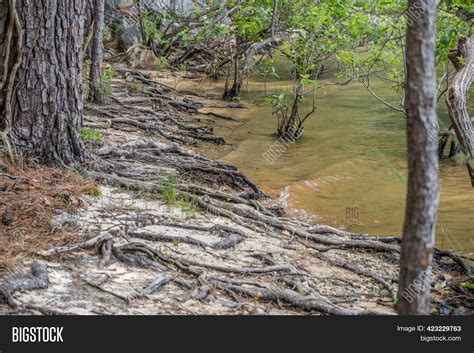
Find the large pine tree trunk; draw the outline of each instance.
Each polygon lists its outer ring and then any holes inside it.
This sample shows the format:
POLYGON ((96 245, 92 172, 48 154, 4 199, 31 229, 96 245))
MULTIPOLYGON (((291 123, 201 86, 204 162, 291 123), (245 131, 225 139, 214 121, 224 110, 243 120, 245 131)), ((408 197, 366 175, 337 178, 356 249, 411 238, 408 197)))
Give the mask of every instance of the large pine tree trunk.
POLYGON ((100 88, 101 84, 103 57, 103 35, 102 35, 104 24, 104 7, 105 3, 104 0, 93 0, 93 6, 92 10, 93 16, 93 32, 91 46, 91 57, 90 80, 90 97, 94 102, 99 103, 102 101, 102 93, 100 88))
POLYGON ((397 309, 399 314, 407 315, 420 314, 428 314, 430 309, 430 300, 431 278, 430 274, 435 234, 436 216, 439 199, 439 193, 437 139, 432 136, 437 136, 438 128, 436 110, 435 57, 436 3, 430 0, 410 0, 408 11, 416 12, 418 16, 417 21, 409 21, 407 32, 406 60, 407 68, 405 105, 407 118, 408 167, 409 171, 405 219, 403 232, 400 268, 399 288, 397 309))
POLYGON ((449 114, 458 139, 461 146, 468 159, 467 166, 471 181, 472 186, 474 187, 474 130, 468 110, 467 97, 468 92, 471 85, 474 80, 474 34, 467 38, 462 36, 459 40, 458 47, 449 54, 449 56, 457 72, 446 95, 446 102, 449 114), (464 59, 461 62, 460 58, 464 59))
POLYGON ((84 0, 5 0, 0 2, 0 61, 2 85, 0 94, 3 98, 0 102, 2 128, 11 144, 19 148, 26 154, 46 162, 62 165, 77 164, 83 160, 83 147, 77 132, 83 111, 83 96, 81 77, 82 64, 84 0), (7 9, 12 1, 16 1, 15 7, 18 21, 15 21, 15 13, 7 9), (5 52, 6 47, 10 49, 8 56, 4 57, 5 52), (10 42, 9 33, 14 33, 10 42), (8 26, 11 22, 18 26, 8 26))

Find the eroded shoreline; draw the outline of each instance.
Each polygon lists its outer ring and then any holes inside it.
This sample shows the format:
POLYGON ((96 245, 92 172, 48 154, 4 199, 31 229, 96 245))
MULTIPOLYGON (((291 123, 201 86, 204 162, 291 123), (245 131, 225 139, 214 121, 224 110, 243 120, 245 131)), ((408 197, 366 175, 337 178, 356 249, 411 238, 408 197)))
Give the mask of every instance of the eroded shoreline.
MULTIPOLYGON (((46 263, 49 279, 48 288, 11 292, 10 306, 1 305, 1 313, 66 314, 319 314, 340 314, 347 315, 372 313, 395 314, 394 297, 397 289, 399 250, 399 238, 376 239, 320 225, 310 225, 284 216, 284 210, 262 194, 258 186, 233 167, 214 161, 193 151, 193 147, 201 143, 220 144, 221 140, 213 134, 211 116, 198 114, 203 104, 190 92, 181 92, 157 83, 143 72, 117 67, 119 77, 114 80, 114 93, 106 105, 86 107, 86 126, 102 130, 105 142, 91 141, 89 146, 99 158, 92 162, 87 171, 90 177, 103 184, 100 197, 87 197, 87 206, 75 216, 80 228, 82 241, 38 253, 38 260, 46 263)), ((473 310, 463 304, 473 300, 468 293, 459 293, 459 284, 468 277, 450 253, 436 252, 433 313, 465 314, 473 310)))

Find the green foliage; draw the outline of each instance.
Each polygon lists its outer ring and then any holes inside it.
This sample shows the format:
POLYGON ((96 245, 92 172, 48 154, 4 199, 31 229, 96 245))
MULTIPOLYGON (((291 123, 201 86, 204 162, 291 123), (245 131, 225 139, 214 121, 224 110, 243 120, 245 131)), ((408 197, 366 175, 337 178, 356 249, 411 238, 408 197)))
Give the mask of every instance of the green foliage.
POLYGON ((280 130, 281 123, 287 119, 288 119, 291 105, 292 99, 290 101, 287 91, 284 91, 277 95, 274 95, 270 97, 266 98, 266 102, 272 106, 272 114, 277 116, 278 121, 277 125, 280 130))
POLYGON ((178 71, 182 72, 186 72, 188 71, 188 67, 187 63, 183 63, 179 64, 177 68, 178 70, 178 71))
POLYGON ((280 49, 283 54, 291 61, 297 74, 298 80, 303 75, 309 75, 322 64, 333 57, 338 51, 343 50, 348 46, 353 47, 354 42, 353 39, 354 31, 346 24, 355 23, 359 23, 352 18, 353 14, 351 5, 353 1, 327 1, 317 4, 303 0, 304 1, 290 2, 287 8, 287 13, 286 26, 292 29, 293 34, 284 39, 280 49))
MULTIPOLYGON (((278 49, 291 63, 296 86, 315 86, 319 68, 338 60, 336 76, 362 80, 375 75, 391 87, 400 96, 400 103, 404 98, 404 65, 405 35, 408 20, 415 17, 407 8, 408 0, 392 1, 358 0, 327 0, 323 1, 305 0, 278 0, 277 18, 273 19, 273 0, 228 0, 216 2, 208 0, 205 7, 195 5, 194 10, 180 16, 171 10, 155 11, 138 5, 143 31, 147 37, 144 44, 149 45, 160 58, 156 61, 157 70, 167 70, 170 66, 169 58, 176 58, 170 54, 174 50, 187 53, 204 52, 207 57, 207 74, 216 78, 223 72, 224 64, 230 60, 243 61, 246 52, 252 45, 268 39, 273 23, 277 25, 278 49)), ((474 12, 473 0, 441 0, 439 5, 436 58, 441 77, 451 49, 455 48, 460 35, 468 35, 473 29, 468 19, 474 12)), ((259 74, 278 77, 272 59, 260 61, 259 74)), ((244 79, 256 68, 252 67, 243 75, 244 79)), ((181 64, 179 71, 185 71, 187 67, 181 64)), ((187 56, 178 62, 186 62, 187 56)))
MULTIPOLYGON (((159 30, 160 26, 163 21, 163 16, 161 13, 155 12, 143 7, 138 6, 138 10, 141 18, 141 22, 144 31, 147 36, 147 41, 160 42, 161 40, 161 35, 159 30)), ((163 13, 166 14, 166 12, 163 13)))
POLYGON ((196 207, 194 202, 183 197, 178 200, 178 202, 179 206, 186 217, 186 219, 195 219, 197 215, 196 211, 196 207))
MULTIPOLYGON (((382 2, 367 0, 359 0, 354 8, 355 14, 346 22, 355 41, 365 48, 364 54, 355 54, 353 50, 346 52, 339 52, 338 57, 345 66, 350 78, 364 80, 373 75, 390 85, 399 96, 402 104, 404 99, 405 64, 403 59, 406 43, 405 35, 408 22, 417 17, 416 10, 407 9, 407 1, 386 1, 382 2)), ((436 51, 436 62, 439 69, 439 79, 444 75, 445 64, 449 61, 448 55, 449 51, 456 47, 460 35, 468 35, 471 29, 470 24, 461 18, 460 13, 472 11, 473 6, 470 1, 460 0, 445 0, 440 2, 438 11, 436 51)))
POLYGON ((170 66, 167 58, 165 57, 161 57, 157 59, 156 58, 155 63, 156 67, 158 71, 160 71, 167 70, 169 67, 170 66))
POLYGON ((102 142, 105 140, 104 139, 100 130, 92 128, 84 127, 79 129, 79 134, 82 140, 85 141, 91 141, 102 142))
POLYGON ((103 98, 108 96, 112 94, 113 90, 112 84, 113 78, 117 76, 117 74, 113 67, 109 66, 104 73, 101 78, 101 82, 99 88, 99 95, 103 98))
POLYGON ((257 72, 261 75, 265 77, 269 76, 277 78, 279 78, 279 76, 274 65, 275 63, 275 59, 273 58, 267 58, 261 61, 261 63, 257 69, 257 72))
POLYGON ((143 86, 139 83, 135 82, 129 82, 127 85, 129 89, 133 92, 137 92, 141 91, 142 87, 143 86))
POLYGON ((252 0, 248 0, 246 1, 230 1, 226 4, 228 9, 234 8, 234 11, 230 15, 235 33, 242 40, 249 40, 254 42, 266 36, 266 30, 271 19, 271 13, 272 1, 252 0))
POLYGON ((177 199, 177 178, 175 174, 174 173, 170 173, 170 174, 166 176, 166 179, 163 184, 163 199, 166 204, 170 205, 176 203, 177 199))

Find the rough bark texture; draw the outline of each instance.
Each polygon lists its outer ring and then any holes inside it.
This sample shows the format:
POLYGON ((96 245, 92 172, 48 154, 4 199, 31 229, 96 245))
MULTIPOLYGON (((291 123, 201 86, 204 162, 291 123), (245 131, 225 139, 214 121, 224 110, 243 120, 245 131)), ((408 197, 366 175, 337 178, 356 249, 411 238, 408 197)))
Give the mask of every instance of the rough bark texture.
MULTIPOLYGON (((0 90, 1 88, 0 95, 0 108, 3 107, 4 101, 3 86, 3 82, 4 74, 3 65, 5 60, 4 56, 5 46, 5 38, 9 21, 8 20, 8 5, 6 1, 2 1, 0 4, 0 65, 0 90)), ((5 127, 0 126, 1 130, 5 127)), ((2 111, 3 114, 3 108, 2 111)))
POLYGON ((435 2, 428 0, 409 0, 409 11, 417 11, 419 18, 415 21, 409 22, 407 30, 407 37, 406 60, 407 64, 406 95, 405 105, 407 117, 408 166, 409 170, 406 210, 402 242, 398 300, 397 309, 399 313, 404 315, 417 314, 428 314, 430 309, 430 272, 433 255, 436 215, 439 198, 438 161, 436 139, 425 139, 438 130, 436 110, 435 57, 436 7, 435 2))
POLYGON ((85 0, 84 26, 84 42, 83 55, 83 59, 87 59, 90 60, 92 56, 91 49, 91 45, 93 30, 93 0, 85 0))
POLYGON ((91 45, 91 56, 90 79, 90 97, 94 102, 99 103, 102 101, 102 96, 100 88, 101 84, 103 57, 103 52, 102 33, 104 25, 104 0, 93 0, 93 33, 91 45))
POLYGON ((468 159, 467 166, 471 181, 472 186, 474 187, 474 131, 471 119, 468 111, 467 96, 469 89, 474 79, 474 34, 467 38, 462 36, 459 40, 458 47, 449 54, 449 56, 457 72, 446 95, 446 102, 449 114, 451 118, 457 137, 462 148, 468 159), (463 58, 463 64, 458 58, 463 58))
POLYGON ((18 274, 13 274, 3 279, 0 284, 0 299, 7 301, 10 306, 14 307, 18 306, 13 297, 13 294, 18 291, 36 289, 44 289, 48 287, 49 283, 49 279, 47 265, 42 262, 34 262, 32 265, 31 274, 20 273, 18 274))
POLYGON ((275 36, 276 25, 276 21, 278 16, 278 0, 273 0, 272 20, 271 31, 271 37, 274 38, 275 36))
POLYGON ((84 0, 16 0, 16 10, 19 27, 14 33, 15 39, 8 46, 8 24, 16 15, 8 10, 9 3, 5 1, 0 2, 0 52, 4 54, 6 47, 10 47, 10 56, 1 58, 1 67, 7 67, 1 81, 8 81, 2 87, 1 95, 6 99, 0 100, 3 129, 9 122, 12 130, 7 132, 11 143, 30 155, 45 161, 63 165, 75 164, 81 161, 83 153, 83 147, 78 137, 77 130, 83 111, 81 72, 82 68, 83 24, 84 0), (16 71, 15 63, 21 62, 16 71), (4 114, 11 110, 11 115, 4 114))

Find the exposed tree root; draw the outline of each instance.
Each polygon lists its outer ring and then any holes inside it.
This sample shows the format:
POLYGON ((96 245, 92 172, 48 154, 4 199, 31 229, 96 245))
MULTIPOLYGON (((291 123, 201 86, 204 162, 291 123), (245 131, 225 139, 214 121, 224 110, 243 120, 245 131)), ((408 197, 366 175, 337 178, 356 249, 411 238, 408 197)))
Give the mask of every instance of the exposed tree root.
POLYGON ((146 286, 143 290, 129 298, 128 299, 129 301, 136 300, 151 294, 157 291, 162 288, 169 283, 173 281, 172 277, 166 276, 158 276, 158 277, 146 286))
POLYGON ((281 289, 277 287, 253 287, 245 285, 234 284, 232 281, 223 279, 216 277, 214 277, 208 280, 216 287, 223 290, 232 291, 236 293, 254 298, 258 300, 263 300, 280 302, 284 302, 301 309, 305 311, 315 311, 328 314, 337 315, 361 315, 374 314, 368 311, 343 308, 320 299, 312 298, 306 298, 289 290, 281 289))
POLYGON ((130 230, 127 235, 133 238, 138 238, 152 241, 156 241, 176 243, 182 243, 200 246, 204 248, 221 249, 226 249, 234 247, 245 239, 239 235, 230 237, 213 244, 210 244, 188 236, 170 236, 165 234, 161 234, 144 231, 130 230))
POLYGON ((49 283, 47 267, 45 263, 36 261, 32 265, 31 274, 26 274, 22 273, 9 275, 4 278, 3 279, 0 285, 0 298, 4 298, 11 307, 19 306, 13 297, 13 294, 18 291, 37 289, 43 289, 47 288, 49 283))
POLYGON ((56 247, 45 251, 39 251, 38 254, 45 257, 51 256, 74 251, 93 248, 100 245, 105 241, 112 239, 112 235, 108 233, 104 233, 106 234, 101 234, 95 237, 79 243, 69 244, 60 247, 56 247))
POLYGON ((337 266, 348 270, 356 274, 368 277, 373 279, 384 287, 388 292, 393 300, 397 299, 396 298, 396 292, 390 282, 396 282, 397 280, 393 278, 387 278, 380 274, 374 272, 368 269, 366 269, 351 262, 342 260, 342 259, 335 257, 330 257, 319 252, 313 252, 313 255, 317 257, 322 260, 326 261, 337 266))
MULTIPOLYGON (((326 245, 335 246, 342 248, 356 248, 369 249, 379 251, 392 251, 399 252, 399 246, 378 241, 350 239, 346 240, 341 239, 338 235, 327 233, 330 227, 322 227, 323 233, 321 234, 316 233, 318 228, 313 228, 311 234, 302 228, 295 225, 291 222, 266 215, 246 205, 246 200, 241 204, 236 204, 220 201, 216 199, 211 199, 212 195, 206 195, 207 198, 199 197, 184 191, 179 190, 177 193, 195 202, 202 208, 213 214, 217 214, 229 218, 239 224, 244 225, 251 223, 260 228, 266 230, 270 229, 289 232, 306 240, 309 240, 326 245)), ((145 190, 152 193, 162 193, 164 188, 163 186, 157 184, 128 178, 118 177, 94 172, 88 174, 96 180, 104 180, 108 182, 112 185, 120 185, 128 189, 141 190, 145 190)))

